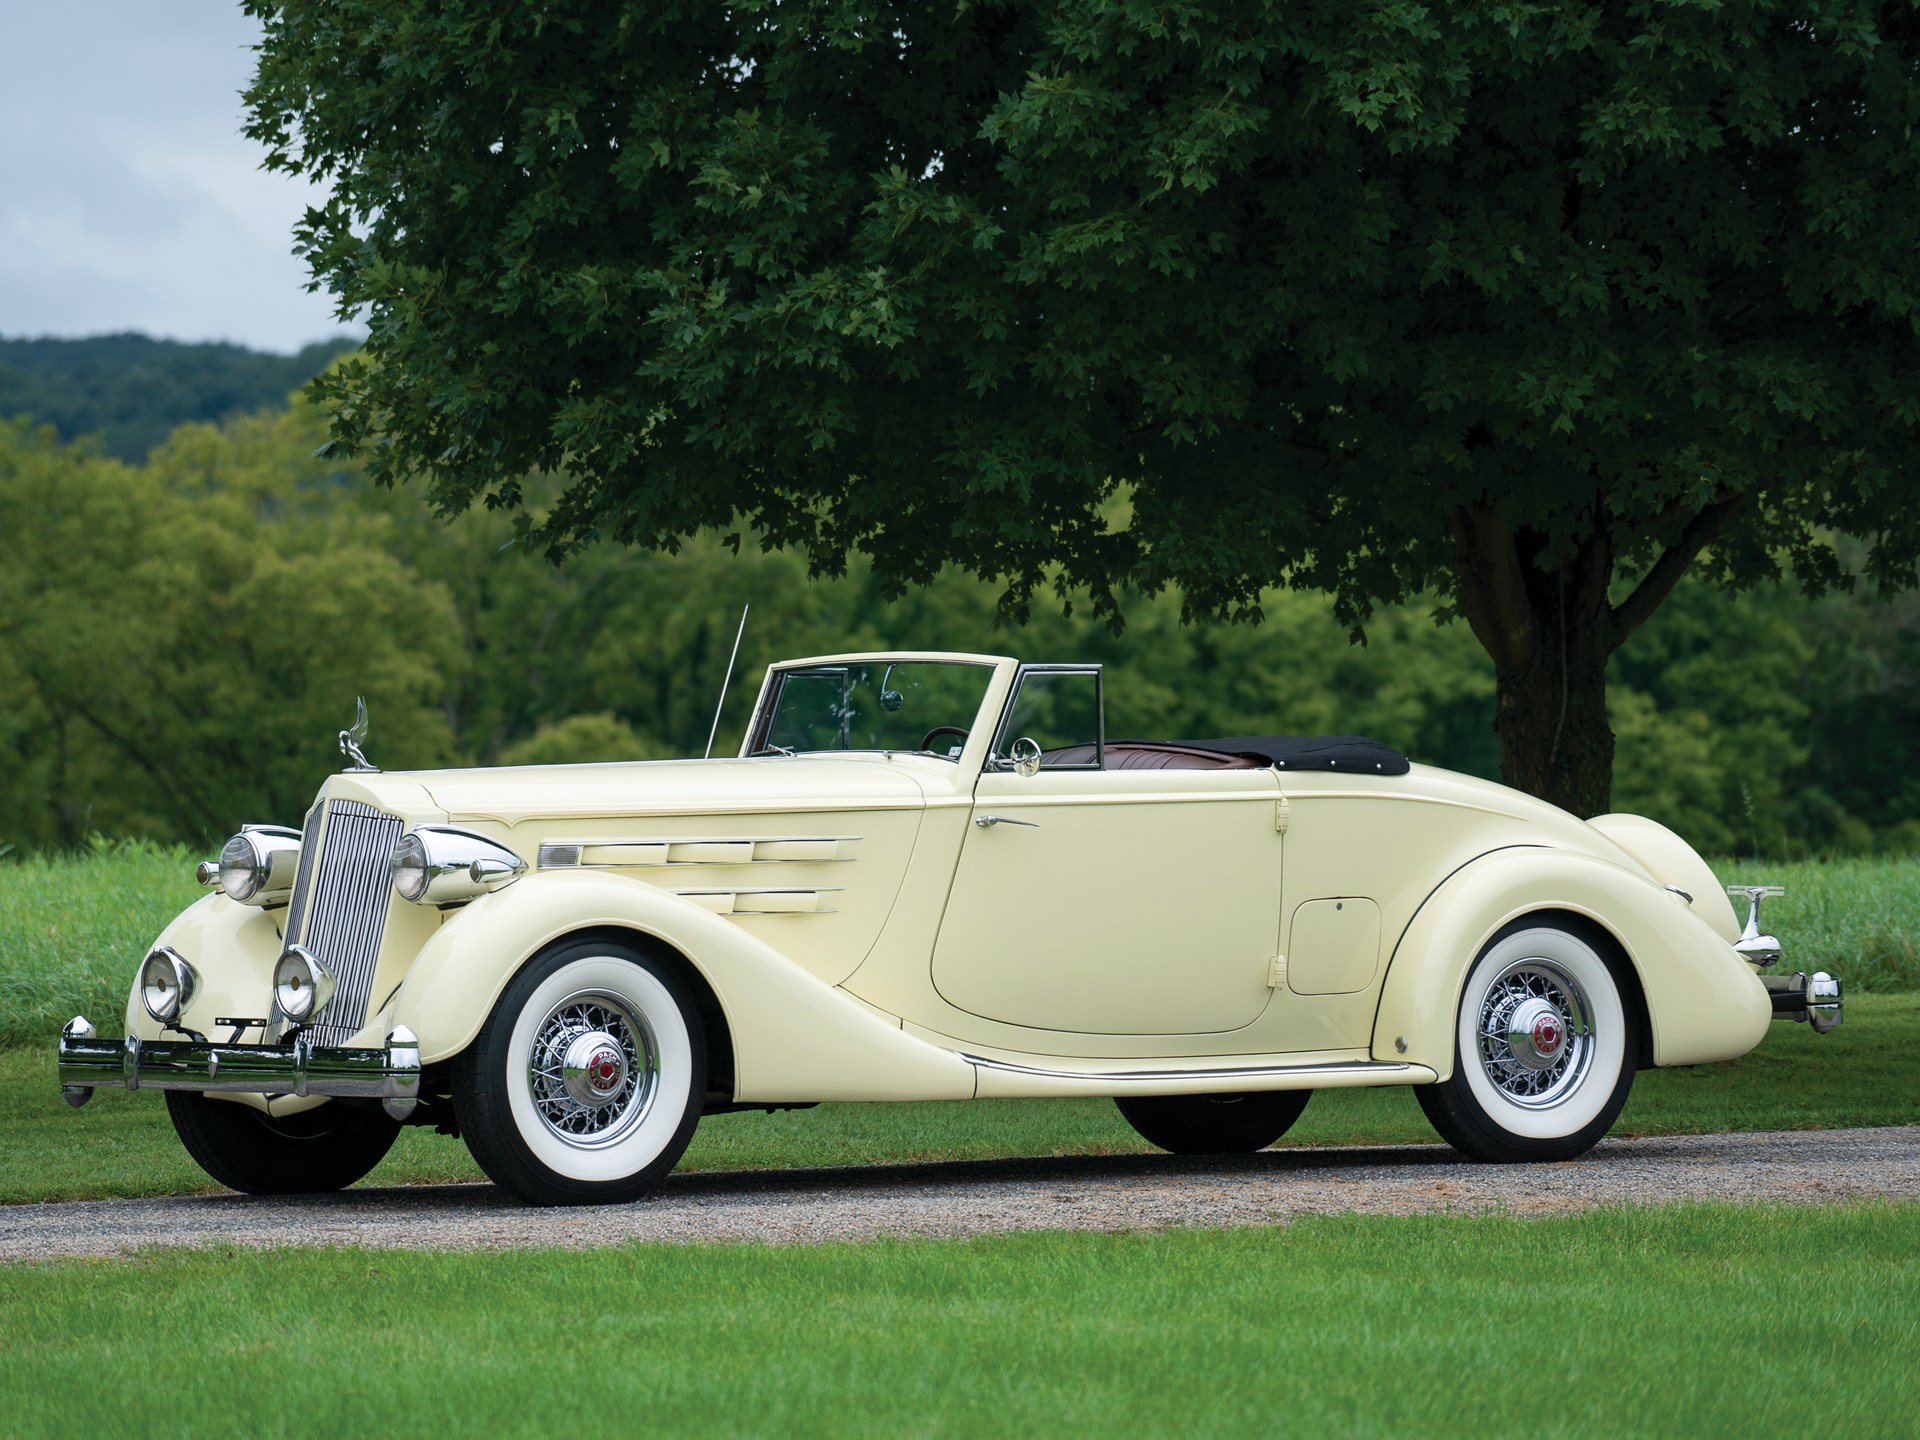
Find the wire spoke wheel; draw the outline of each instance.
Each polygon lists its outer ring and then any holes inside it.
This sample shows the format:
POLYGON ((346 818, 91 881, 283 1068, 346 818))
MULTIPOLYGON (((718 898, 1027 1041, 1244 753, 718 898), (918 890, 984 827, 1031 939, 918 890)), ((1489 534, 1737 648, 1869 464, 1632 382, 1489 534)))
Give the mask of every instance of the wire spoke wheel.
POLYGON ((1478 1028, 1478 1058, 1492 1083, 1516 1104, 1535 1109, 1554 1105, 1577 1089, 1594 1057, 1590 1004, 1576 977, 1547 957, 1533 956, 1510 963, 1490 983, 1482 1002, 1478 1028))
POLYGON ((565 943, 536 958, 504 988, 485 1026, 457 1064, 454 1098, 463 1136, 479 1164, 496 1183, 533 1204, 580 1204, 630 1200, 658 1185, 682 1154, 697 1124, 706 1087, 704 1033, 679 971, 665 959, 610 939, 565 943))
POLYGON ((1459 1001, 1453 1074, 1437 1083, 1415 1088, 1418 1101, 1442 1138, 1469 1157, 1491 1161, 1564 1160, 1586 1152, 1603 1136, 1623 1108, 1634 1075, 1638 1017, 1625 965, 1604 937, 1574 926, 1520 920, 1492 937, 1468 971, 1459 1001))
POLYGON ((528 1079, 534 1108, 550 1130, 567 1143, 590 1148, 615 1142, 643 1119, 659 1088, 658 1044, 644 1016, 629 1009, 617 995, 588 991, 569 996, 551 1010, 534 1035, 528 1058, 528 1079))

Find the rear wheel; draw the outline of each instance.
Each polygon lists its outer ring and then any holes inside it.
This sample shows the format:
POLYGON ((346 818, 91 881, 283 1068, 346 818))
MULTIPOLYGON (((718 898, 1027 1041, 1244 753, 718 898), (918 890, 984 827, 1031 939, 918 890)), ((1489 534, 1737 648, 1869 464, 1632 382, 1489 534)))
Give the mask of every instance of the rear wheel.
POLYGON ((698 1121, 705 1077, 704 1043, 696 1011, 667 964, 619 942, 591 941, 562 945, 532 962, 508 984, 474 1043, 459 1060, 454 1095, 460 1128, 477 1162, 495 1183, 533 1204, 572 1205, 629 1201, 657 1185, 683 1154, 698 1121))
POLYGON ((277 1119, 247 1104, 215 1099, 197 1092, 168 1091, 165 1098, 173 1126, 190 1155, 211 1177, 232 1189, 253 1194, 292 1194, 336 1191, 362 1178, 380 1163, 401 1127, 377 1108, 351 1106, 335 1101, 277 1119))
POLYGON ((1158 1147, 1179 1154, 1250 1153, 1264 1148, 1281 1138, 1300 1116, 1312 1094, 1310 1089, 1239 1094, 1121 1098, 1115 1102, 1123 1117, 1142 1137, 1158 1147))
POLYGON ((1560 926, 1519 921, 1494 937, 1470 970, 1457 1012, 1454 1069, 1450 1079, 1415 1089, 1421 1107, 1443 1139, 1470 1158, 1496 1162, 1564 1160, 1585 1153, 1607 1132, 1623 1108, 1635 1073, 1635 1018, 1625 986, 1606 953, 1584 935, 1560 926))

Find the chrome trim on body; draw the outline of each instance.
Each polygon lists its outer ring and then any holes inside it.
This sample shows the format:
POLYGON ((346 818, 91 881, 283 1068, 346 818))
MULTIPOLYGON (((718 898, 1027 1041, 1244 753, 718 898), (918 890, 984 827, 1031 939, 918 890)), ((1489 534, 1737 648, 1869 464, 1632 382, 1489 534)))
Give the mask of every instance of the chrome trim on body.
POLYGON ((401 1118, 417 1103, 421 1065, 417 1039, 404 1027, 395 1028, 382 1048, 315 1045, 306 1031, 284 1045, 243 1045, 193 1041, 99 1039, 84 1017, 77 1017, 63 1030, 58 1053, 58 1074, 64 1097, 77 1106, 96 1088, 150 1089, 306 1096, 350 1096, 382 1099, 389 1113, 401 1118))
POLYGON ((1305 1065, 1111 1071, 1060 1070, 992 1059, 958 1051, 959 1058, 974 1066, 1006 1072, 1062 1080, 1136 1082, 1175 1082, 1286 1077, 1308 1079, 1323 1077, 1330 1079, 1363 1074, 1409 1076, 1431 1073, 1428 1067, 1405 1062, 1348 1061, 1305 1065))
POLYGON ((838 854, 786 856, 757 854, 760 846, 838 846, 861 840, 861 835, 804 835, 701 837, 665 836, 556 841, 540 844, 536 856, 538 868, 628 869, 849 863, 855 857, 838 854), (672 847, 751 846, 755 851, 743 858, 673 858, 672 847), (622 850, 636 852, 611 859, 584 860, 586 851, 622 850))

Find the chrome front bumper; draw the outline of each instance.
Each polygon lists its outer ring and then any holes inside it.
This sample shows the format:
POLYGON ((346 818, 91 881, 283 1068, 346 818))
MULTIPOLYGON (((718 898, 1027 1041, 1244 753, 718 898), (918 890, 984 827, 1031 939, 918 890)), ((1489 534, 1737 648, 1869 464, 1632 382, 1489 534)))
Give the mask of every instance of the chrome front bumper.
POLYGON ((421 1067, 417 1037, 404 1026, 392 1031, 384 1048, 316 1047, 300 1036, 283 1045, 218 1044, 199 1040, 174 1041, 98 1039, 91 1023, 78 1016, 64 1028, 59 1044, 58 1069, 63 1098, 72 1106, 84 1105, 96 1088, 109 1087, 282 1095, 378 1098, 394 1119, 405 1119, 418 1103, 421 1067))

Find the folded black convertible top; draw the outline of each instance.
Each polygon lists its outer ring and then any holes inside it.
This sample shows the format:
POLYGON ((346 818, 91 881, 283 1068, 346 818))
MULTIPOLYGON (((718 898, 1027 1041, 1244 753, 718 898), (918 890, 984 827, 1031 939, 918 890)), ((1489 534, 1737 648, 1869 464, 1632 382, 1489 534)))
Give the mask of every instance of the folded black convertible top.
POLYGON ((1177 741, 1184 746, 1249 757, 1282 769, 1350 772, 1358 774, 1403 775, 1411 769, 1407 756, 1383 743, 1362 736, 1342 735, 1334 736, 1290 736, 1234 737, 1177 741))

